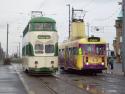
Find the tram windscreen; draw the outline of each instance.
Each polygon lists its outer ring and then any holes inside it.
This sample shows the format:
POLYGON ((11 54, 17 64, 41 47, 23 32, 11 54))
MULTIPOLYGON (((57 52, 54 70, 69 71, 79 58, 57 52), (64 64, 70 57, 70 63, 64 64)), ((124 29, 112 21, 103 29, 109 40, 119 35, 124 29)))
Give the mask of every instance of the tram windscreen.
POLYGON ((43 53, 43 44, 35 44, 35 53, 39 54, 42 53, 43 53))
POLYGON ((101 55, 107 54, 106 53, 106 45, 104 44, 97 44, 95 45, 96 53, 96 54, 101 55))
POLYGON ((84 44, 83 50, 84 52, 82 53, 89 54, 93 54, 94 52, 94 45, 92 44, 86 44, 85 46, 84 44))
POLYGON ((45 45, 45 53, 54 53, 54 45, 52 45, 48 44, 50 45, 45 45))
POLYGON ((106 45, 104 44, 83 44, 79 46, 82 48, 83 54, 91 54, 104 55, 106 51, 106 45))
POLYGON ((33 31, 53 31, 55 27, 55 24, 53 23, 32 23, 30 26, 30 30, 33 31))

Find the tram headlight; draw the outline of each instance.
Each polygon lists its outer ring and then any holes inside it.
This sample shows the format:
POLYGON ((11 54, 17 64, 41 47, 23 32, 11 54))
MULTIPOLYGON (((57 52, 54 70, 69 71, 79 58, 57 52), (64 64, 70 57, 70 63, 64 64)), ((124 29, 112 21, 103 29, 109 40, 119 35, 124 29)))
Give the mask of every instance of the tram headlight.
POLYGON ((104 62, 100 63, 103 65, 104 65, 104 62))
POLYGON ((87 65, 89 65, 88 61, 86 64, 87 65))
POLYGON ((35 61, 34 64, 35 64, 35 68, 37 68, 38 61, 35 61))
POLYGON ((54 67, 54 61, 51 61, 52 67, 53 69, 54 67))
POLYGON ((51 64, 54 64, 54 61, 51 61, 51 64))

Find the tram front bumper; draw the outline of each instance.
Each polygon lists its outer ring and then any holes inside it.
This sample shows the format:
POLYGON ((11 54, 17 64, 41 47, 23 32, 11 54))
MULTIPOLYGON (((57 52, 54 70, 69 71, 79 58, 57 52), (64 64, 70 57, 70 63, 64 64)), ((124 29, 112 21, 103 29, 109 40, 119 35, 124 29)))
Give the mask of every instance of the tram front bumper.
POLYGON ((103 70, 106 69, 105 65, 84 65, 84 69, 99 69, 103 70))
POLYGON ((46 73, 44 74, 49 73, 47 74, 52 73, 53 73, 57 71, 59 69, 57 68, 50 68, 45 67, 41 68, 29 68, 29 72, 36 73, 46 73))

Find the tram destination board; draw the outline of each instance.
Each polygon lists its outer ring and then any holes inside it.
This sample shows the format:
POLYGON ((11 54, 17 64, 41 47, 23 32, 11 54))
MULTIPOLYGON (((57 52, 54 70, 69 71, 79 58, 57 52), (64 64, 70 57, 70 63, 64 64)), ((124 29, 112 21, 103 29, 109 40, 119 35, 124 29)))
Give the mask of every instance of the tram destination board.
POLYGON ((38 39, 50 39, 52 37, 49 35, 38 35, 38 39))
POLYGON ((98 37, 89 37, 88 40, 88 42, 100 42, 100 38, 98 37))

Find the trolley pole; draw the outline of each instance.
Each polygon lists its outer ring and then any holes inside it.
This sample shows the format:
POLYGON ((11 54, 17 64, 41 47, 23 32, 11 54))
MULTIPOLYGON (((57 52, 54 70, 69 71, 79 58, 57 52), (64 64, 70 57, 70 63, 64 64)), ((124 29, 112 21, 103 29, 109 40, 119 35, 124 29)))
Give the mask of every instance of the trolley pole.
POLYGON ((6 53, 7 51, 6 58, 8 58, 8 38, 9 28, 9 24, 7 24, 7 46, 6 53))
POLYGON ((69 8, 69 39, 70 37, 70 4, 67 4, 67 5, 69 8))
POLYGON ((18 49, 18 44, 17 47, 17 58, 19 57, 18 54, 19 56, 18 52, 19 54, 18 49))

